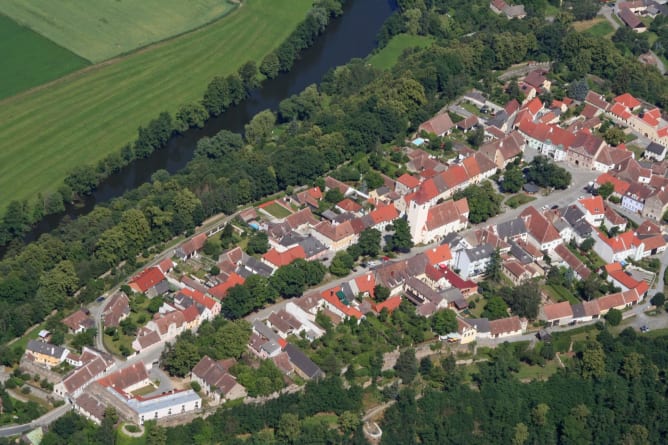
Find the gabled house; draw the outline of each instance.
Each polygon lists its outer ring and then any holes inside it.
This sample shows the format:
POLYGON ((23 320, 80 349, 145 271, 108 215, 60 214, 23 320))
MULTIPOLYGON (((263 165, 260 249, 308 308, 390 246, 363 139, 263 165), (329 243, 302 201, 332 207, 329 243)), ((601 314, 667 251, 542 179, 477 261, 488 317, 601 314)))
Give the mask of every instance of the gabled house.
POLYGON ((643 154, 645 158, 652 159, 660 162, 664 160, 666 156, 666 146, 662 145, 655 142, 651 142, 646 148, 643 154))
POLYGON ((533 278, 532 272, 522 265, 522 263, 516 260, 508 260, 503 262, 502 269, 502 273, 516 286, 521 284, 533 278))
POLYGON ((466 249, 458 252, 456 263, 456 266, 462 278, 466 279, 479 276, 485 273, 491 259, 494 249, 490 244, 485 244, 470 249, 466 249))
POLYGON ((593 196, 588 198, 583 198, 577 201, 576 205, 583 211, 585 220, 593 226, 599 227, 604 220, 605 214, 605 208, 603 200, 600 196, 593 196))
POLYGON ((629 188, 631 184, 608 173, 604 173, 597 177, 596 182, 597 187, 609 183, 613 184, 614 188, 613 194, 610 196, 615 196, 621 199, 629 188))
POLYGON ((386 227, 399 217, 399 213, 393 204, 378 206, 377 208, 369 213, 369 216, 373 224, 370 227, 380 231, 381 233, 385 231, 386 227))
POLYGON ((423 243, 427 244, 439 239, 442 239, 446 234, 462 230, 467 227, 468 223, 469 207, 465 197, 457 201, 451 200, 432 206, 429 201, 425 202, 421 202, 417 200, 410 201, 407 211, 407 217, 414 243, 418 244, 423 243))
POLYGON ((542 251, 550 251, 563 242, 559 233, 548 219, 536 209, 532 206, 528 206, 525 210, 521 212, 520 217, 524 220, 530 235, 529 242, 533 243, 536 247, 542 251))
POLYGON ((246 397, 247 393, 246 389, 228 372, 230 366, 236 362, 232 359, 215 361, 206 355, 205 355, 192 370, 191 376, 191 380, 198 383, 202 389, 203 394, 211 399, 215 404, 246 397))
POLYGON ((346 221, 335 226, 329 222, 323 221, 311 229, 311 235, 334 252, 345 249, 357 242, 359 235, 354 229, 350 221, 346 221))
POLYGON ((660 221, 665 213, 668 211, 668 191, 665 186, 655 191, 645 199, 643 208, 642 209, 642 215, 655 221, 660 221))
POLYGON ((207 238, 207 233, 202 233, 195 236, 183 243, 178 247, 174 251, 174 255, 180 259, 184 261, 197 256, 199 252, 204 246, 206 242, 207 238))
POLYGON ((646 200, 651 197, 655 190, 644 184, 636 183, 632 183, 622 198, 621 206, 628 211, 635 213, 641 213, 643 212, 646 200))
POLYGON ((543 305, 541 309, 541 319, 546 321, 548 326, 564 326, 570 323, 573 319, 573 311, 571 305, 567 300, 563 302, 543 305))
POLYGON ((146 269, 136 276, 129 282, 129 286, 134 292, 143 293, 150 298, 166 293, 170 289, 165 275, 156 267, 152 267, 147 269, 146 269))
POLYGON ((67 349, 59 346, 35 340, 29 340, 26 349, 26 355, 35 362, 43 365, 49 368, 56 366, 65 361, 69 353, 67 349))
POLYGON ((130 312, 129 301, 127 296, 124 292, 120 291, 115 293, 109 301, 103 313, 103 323, 105 327, 118 327, 121 321, 128 317, 130 312))
POLYGON ((633 231, 628 231, 610 238, 609 238, 602 232, 596 229, 594 238, 595 242, 593 249, 602 259, 608 263, 620 262, 628 258, 635 260, 640 260, 643 256, 644 251, 642 242, 636 236, 633 231))
POLYGON ((567 268, 573 271, 575 277, 581 280, 587 279, 591 274, 591 272, 586 265, 565 246, 566 245, 561 244, 555 248, 554 252, 563 262, 567 268))
POLYGON ((519 156, 523 153, 525 146, 524 140, 519 132, 513 131, 504 138, 484 144, 479 148, 479 152, 483 154, 493 161, 498 168, 505 168, 515 157, 519 156))
POLYGON ((298 245, 283 251, 279 251, 273 248, 264 254, 262 256, 262 261, 274 269, 276 269, 289 264, 298 259, 306 259, 306 254, 304 250, 300 245, 298 245))
POLYGON ((420 180, 413 176, 407 173, 405 173, 396 179, 395 191, 402 195, 415 192, 420 184, 420 180))
POLYGON ((173 311, 153 319, 146 324, 147 329, 155 331, 163 342, 170 342, 185 330, 185 319, 183 313, 180 311, 173 311))
POLYGON ((452 130, 455 126, 447 112, 436 115, 427 121, 422 123, 418 128, 418 134, 423 131, 433 134, 440 137, 450 134, 452 130))
POLYGON ((290 343, 285 346, 284 350, 288 355, 290 361, 294 366, 295 370, 301 377, 309 380, 324 377, 324 372, 302 351, 296 346, 290 343))
POLYGON ((95 322, 84 310, 80 309, 75 312, 67 317, 66 317, 61 321, 64 325, 68 327, 68 331, 72 334, 77 334, 82 332, 95 326, 95 322))

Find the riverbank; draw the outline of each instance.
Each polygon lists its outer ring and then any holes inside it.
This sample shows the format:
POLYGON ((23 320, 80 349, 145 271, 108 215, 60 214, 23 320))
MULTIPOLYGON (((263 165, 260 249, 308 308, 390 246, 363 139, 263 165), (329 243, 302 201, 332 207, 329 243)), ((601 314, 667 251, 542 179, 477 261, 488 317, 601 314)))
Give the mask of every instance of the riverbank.
POLYGON ((0 132, 3 136, 3 149, 0 155, 0 212, 13 200, 32 199, 39 192, 54 191, 74 166, 96 162, 109 154, 118 152, 122 146, 135 138, 138 125, 144 125, 163 111, 173 113, 180 105, 200 99, 208 82, 215 76, 231 74, 247 61, 254 60, 258 62, 281 43, 304 18, 311 5, 311 0, 248 0, 241 8, 222 19, 198 30, 121 58, 100 64, 67 77, 44 88, 0 101, 0 132))

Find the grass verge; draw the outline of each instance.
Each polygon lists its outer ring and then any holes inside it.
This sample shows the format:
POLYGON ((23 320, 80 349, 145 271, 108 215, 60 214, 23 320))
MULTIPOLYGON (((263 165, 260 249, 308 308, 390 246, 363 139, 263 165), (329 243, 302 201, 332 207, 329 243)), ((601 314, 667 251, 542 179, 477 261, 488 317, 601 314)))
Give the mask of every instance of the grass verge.
POLYGON ((430 46, 434 39, 428 37, 405 34, 398 34, 392 38, 384 48, 370 57, 368 62, 379 69, 388 69, 395 65, 405 49, 415 47, 426 47, 430 46))

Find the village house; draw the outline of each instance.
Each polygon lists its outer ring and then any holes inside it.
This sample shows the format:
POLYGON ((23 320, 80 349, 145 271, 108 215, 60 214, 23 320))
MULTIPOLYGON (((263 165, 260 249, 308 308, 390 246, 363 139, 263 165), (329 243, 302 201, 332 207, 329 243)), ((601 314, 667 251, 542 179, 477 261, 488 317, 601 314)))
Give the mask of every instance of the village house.
POLYGON ((136 276, 129 282, 129 286, 134 292, 143 293, 150 298, 166 293, 169 289, 169 285, 165 276, 158 267, 152 267, 147 269, 146 269, 136 276))
POLYGON ((169 342, 173 340, 181 333, 185 330, 185 321, 183 313, 177 310, 157 317, 147 323, 145 328, 157 332, 163 342, 169 342))
POLYGON ((191 376, 191 380, 198 383, 202 389, 203 394, 210 399, 216 404, 245 397, 247 393, 246 389, 228 372, 230 366, 236 363, 234 359, 216 361, 205 355, 192 370, 191 376))
POLYGON ((121 322, 129 316, 130 312, 129 300, 126 294, 121 291, 117 291, 111 298, 107 304, 103 313, 103 323, 105 327, 118 327, 121 322))
POLYGON ((68 327, 69 333, 73 334, 77 334, 82 332, 95 326, 95 321, 90 317, 88 313, 81 309, 79 309, 69 316, 64 318, 61 322, 68 327))
POLYGON ((174 251, 174 255, 178 258, 184 261, 196 257, 199 253, 199 251, 203 248, 205 243, 206 243, 207 237, 206 233, 202 233, 195 236, 178 246, 174 251))
POLYGON ((429 201, 424 202, 417 197, 415 200, 410 201, 407 213, 407 217, 411 233, 414 243, 419 244, 427 244, 443 238, 446 234, 462 230, 467 227, 469 211, 467 199, 463 198, 457 201, 451 200, 432 206, 429 201))
POLYGON ((424 131, 429 134, 433 134, 440 137, 450 134, 455 126, 447 112, 436 115, 427 121, 422 123, 418 128, 417 133, 419 134, 424 131))
POLYGON ((479 148, 479 152, 483 154, 493 161, 498 168, 505 168, 515 157, 519 156, 523 153, 525 146, 525 141, 519 132, 515 131, 508 134, 505 138, 500 139, 484 144, 479 148))
POLYGON ((545 320, 548 326, 564 326, 570 323, 573 319, 573 312, 571 305, 567 300, 563 302, 543 305, 541 309, 540 319, 545 320))
POLYGON ((529 242, 535 245, 540 251, 550 251, 563 242, 561 237, 556 229, 545 216, 532 206, 529 206, 520 213, 520 217, 524 220, 530 235, 529 242))
POLYGON ((323 221, 311 229, 311 235, 331 250, 335 252, 346 249, 357 242, 359 237, 358 233, 356 233, 350 221, 346 221, 340 224, 334 226, 331 222, 323 221))
POLYGON ((513 284, 517 286, 533 278, 533 273, 524 266, 518 261, 514 260, 503 261, 502 272, 513 284))
POLYGON ((602 259, 608 263, 620 262, 629 258, 636 260, 640 260, 643 256, 644 250, 641 242, 632 231, 628 231, 613 237, 609 237, 597 229, 594 233, 595 242, 593 249, 602 259))
POLYGON ((154 330, 143 327, 138 330, 137 335, 135 339, 132 343, 133 350, 137 353, 141 353, 154 347, 161 345, 162 341, 160 335, 154 330))
POLYGON ((84 346, 80 359, 82 366, 72 371, 60 382, 54 386, 54 394, 62 398, 69 397, 77 397, 89 383, 98 378, 115 366, 115 360, 109 355, 101 352, 84 346))
POLYGON ((296 346, 290 343, 285 346, 284 351, 288 354, 290 361, 293 365, 296 372, 303 378, 310 380, 324 377, 324 372, 302 351, 296 346))
POLYGON ((584 218, 591 226, 599 227, 604 220, 605 212, 605 208, 603 200, 600 196, 593 196, 589 198, 583 198, 577 201, 576 204, 584 213, 584 218))
POLYGON ((460 276, 465 279, 473 277, 477 277, 485 273, 491 259, 494 249, 490 244, 484 244, 477 247, 463 250, 458 252, 456 263, 456 267, 459 271, 460 276))
POLYGON ((26 349, 26 355, 30 357, 34 362, 43 365, 48 368, 51 368, 60 364, 67 358, 69 351, 65 348, 51 344, 35 340, 29 340, 26 349))

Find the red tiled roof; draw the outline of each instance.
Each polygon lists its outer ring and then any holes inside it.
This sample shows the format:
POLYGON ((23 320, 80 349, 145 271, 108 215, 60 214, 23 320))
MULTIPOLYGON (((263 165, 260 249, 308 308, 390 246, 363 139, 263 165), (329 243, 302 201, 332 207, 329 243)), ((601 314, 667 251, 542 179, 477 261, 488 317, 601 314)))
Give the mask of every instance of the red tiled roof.
POLYGON ((419 186, 420 182, 418 179, 411 175, 407 173, 405 173, 399 177, 396 181, 402 184, 410 189, 412 189, 418 186, 419 186))
POLYGON ((195 305, 191 305, 186 309, 182 311, 185 323, 190 323, 194 321, 199 317, 199 313, 196 306, 195 305))
POLYGON ((512 99, 505 105, 504 109, 508 115, 511 115, 519 109, 521 105, 520 104, 516 99, 512 99))
POLYGON ((527 109, 534 115, 535 115, 543 108, 543 104, 541 100, 538 98, 534 98, 524 107, 527 109))
POLYGON ((173 262, 170 258, 166 258, 160 262, 158 266, 163 273, 165 274, 169 272, 174 266, 173 262))
POLYGON ((532 236, 542 244, 556 240, 561 238, 558 232, 550 222, 536 209, 532 206, 528 206, 520 215, 525 221, 527 227, 532 236))
POLYGON ((448 244, 443 244, 436 247, 430 249, 424 252, 427 257, 429 261, 429 264, 433 266, 450 261, 453 257, 450 248, 448 244))
POLYGON ((362 206, 348 198, 345 198, 345 199, 339 202, 336 206, 348 212, 354 212, 352 213, 359 212, 362 208, 362 206))
POLYGON ((78 310, 69 316, 64 318, 61 322, 74 331, 78 330, 82 327, 85 328, 88 326, 92 327, 94 325, 94 321, 82 310, 78 310))
POLYGON ((628 289, 632 289, 638 286, 639 282, 629 275, 624 272, 620 263, 613 263, 605 266, 605 269, 608 274, 608 276, 612 278, 628 289))
POLYGON ((584 279, 588 278, 592 274, 588 267, 564 245, 561 244, 555 248, 555 253, 565 261, 572 270, 584 279))
POLYGON ((597 230, 598 234, 602 241, 609 245, 614 252, 622 252, 630 249, 635 246, 637 246, 640 242, 635 235, 633 231, 628 231, 611 238, 609 238, 602 232, 597 230))
POLYGON ((435 134, 439 136, 445 133, 454 127, 454 125, 448 113, 442 113, 421 124, 418 129, 418 131, 424 131, 435 134))
POLYGON ((667 244, 666 243, 662 235, 656 235, 642 240, 645 251, 649 251, 663 247, 667 244))
POLYGON ((597 299, 598 305, 601 311, 605 311, 614 308, 622 308, 626 304, 623 296, 621 292, 619 293, 611 294, 603 296, 597 299))
POLYGON ((352 226, 350 221, 346 221, 342 223, 335 226, 328 222, 324 221, 313 228, 317 231, 326 237, 333 241, 339 241, 355 234, 356 233, 352 226))
MULTIPOLYGON (((179 292, 189 297, 194 301, 209 309, 209 310, 213 310, 214 306, 216 305, 216 301, 212 298, 205 295, 201 292, 196 290, 192 290, 188 288, 182 288, 179 292)), ((232 277, 238 276, 236 273, 232 273, 228 279, 235 279, 232 277)))
POLYGON ((353 307, 346 305, 340 301, 336 295, 337 292, 341 290, 340 286, 327 290, 322 293, 322 298, 342 312, 349 317, 355 318, 359 320, 363 318, 363 314, 357 309, 353 307))
POLYGON ((400 295, 396 295, 391 297, 384 301, 374 305, 374 310, 379 313, 384 309, 387 309, 390 314, 399 307, 401 303, 402 299, 400 295))
POLYGON ((209 290, 209 293, 217 299, 222 300, 226 296, 228 291, 233 287, 237 285, 242 285, 245 281, 245 279, 239 275, 237 273, 233 272, 224 283, 219 284, 209 290))
POLYGON ((605 111, 609 107, 609 103, 605 99, 603 96, 591 90, 587 94, 585 101, 595 107, 605 111))
POLYGON ((291 263, 297 259, 306 259, 306 254, 303 248, 299 245, 294 247, 283 252, 280 252, 273 248, 263 255, 262 258, 273 265, 279 267, 287 265, 291 263))
POLYGON ((477 158, 475 156, 471 156, 466 158, 461 162, 466 171, 468 178, 475 178, 481 174, 480 168, 478 164, 477 158))
MULTIPOLYGON (((455 222, 465 216, 460 213, 461 204, 457 205, 454 201, 450 200, 431 207, 428 212, 426 226, 428 230, 433 230, 449 223, 455 222)), ((466 197, 461 199, 466 200, 466 197)))
POLYGON ((134 277, 132 281, 130 282, 130 286, 134 288, 140 292, 145 292, 166 279, 160 269, 156 267, 152 267, 143 271, 138 275, 134 277))
MULTIPOLYGON (((435 198, 439 193, 433 178, 431 178, 424 181, 420 186, 418 190, 415 194, 407 195, 407 199, 410 195, 414 201, 419 204, 423 204, 435 198)), ((407 201, 411 201, 408 198, 407 201)))
POLYGON ((558 303, 545 305, 543 308, 547 321, 551 321, 569 317, 572 317, 573 315, 572 309, 570 303, 567 301, 558 303))
POLYGON ((394 220, 399 217, 399 213, 393 204, 381 206, 370 212, 370 216, 376 225, 385 222, 390 222, 394 220))
POLYGON ((514 332, 521 331, 521 322, 518 316, 514 316, 512 317, 505 318, 494 320, 489 321, 490 330, 492 336, 514 332))
POLYGON ((594 216, 599 215, 603 215, 605 211, 603 200, 601 196, 592 196, 594 197, 580 199, 579 201, 582 205, 587 211, 589 213, 594 216))
POLYGON ((585 104, 585 105, 581 113, 581 115, 588 119, 594 118, 597 112, 597 108, 590 104, 585 104))
POLYGON ((608 182, 613 183, 615 193, 622 195, 624 195, 631 185, 628 182, 621 180, 615 177, 608 173, 602 173, 596 180, 597 185, 602 185, 608 182))
POLYGON ((628 109, 622 105, 618 103, 614 103, 616 104, 613 104, 609 111, 611 113, 619 117, 624 120, 628 120, 632 115, 632 113, 628 111, 628 109))
POLYGON ((654 108, 654 109, 645 112, 643 115, 642 119, 646 122, 653 127, 655 127, 659 124, 659 120, 661 116, 661 114, 658 108, 654 108))
POLYGON ((456 187, 466 182, 469 178, 465 168, 460 165, 453 165, 441 174, 448 188, 451 189, 456 187))
POLYGON ((374 274, 369 272, 369 273, 355 277, 355 282, 359 292, 362 293, 368 293, 372 297, 374 297, 374 290, 376 283, 374 274))
POLYGON ((638 100, 628 93, 623 94, 618 96, 614 98, 614 102, 622 105, 630 109, 634 109, 642 104, 638 100))

